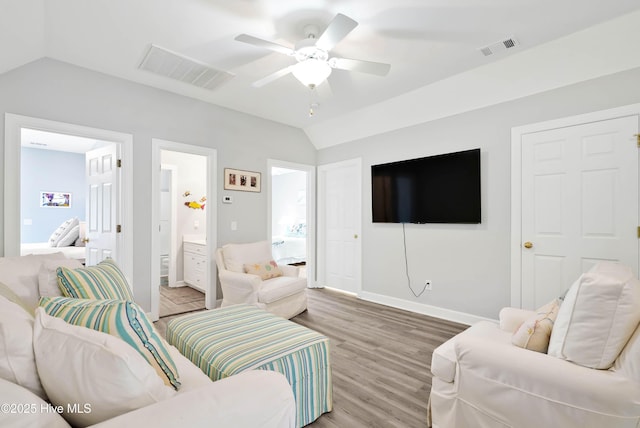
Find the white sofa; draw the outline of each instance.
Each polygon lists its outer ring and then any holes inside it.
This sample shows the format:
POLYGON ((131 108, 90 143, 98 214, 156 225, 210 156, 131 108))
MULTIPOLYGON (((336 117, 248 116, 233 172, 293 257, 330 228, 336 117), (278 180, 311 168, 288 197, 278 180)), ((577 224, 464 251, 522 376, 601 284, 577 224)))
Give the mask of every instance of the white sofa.
MULTIPOLYGON (((170 398, 165 399, 103 421, 95 425, 100 427, 147 426, 156 428, 183 427, 294 427, 296 418, 295 403, 291 387, 283 375, 268 371, 250 371, 215 382, 211 380, 172 346, 169 351, 177 367, 182 385, 176 393, 171 390, 170 398)), ((68 263, 64 256, 60 254, 0 258, 0 306, 0 371, 0 427, 70 427, 69 423, 46 401, 31 391, 41 387, 34 355, 28 355, 28 350, 33 349, 32 332, 27 329, 33 326, 33 317, 15 302, 19 301, 28 308, 33 308, 39 297, 39 288, 43 279, 50 280, 55 265, 68 263), (12 355, 15 349, 26 349, 25 355, 12 355), (16 361, 20 361, 22 366, 16 368, 16 361)), ((99 396, 101 388, 100 384, 91 386, 99 396)), ((67 376, 61 372, 60 381, 65 383, 67 376)), ((87 403, 95 409, 98 403, 87 403)), ((94 332, 90 334, 105 334, 94 332)))
POLYGON ((259 275, 246 273, 246 266, 253 264, 264 264, 273 260, 271 249, 271 244, 266 240, 252 243, 240 244, 228 244, 216 250, 216 261, 223 297, 221 307, 237 304, 251 304, 284 318, 290 319, 307 309, 306 278, 301 276, 299 268, 295 266, 285 265, 278 266, 283 275, 263 280, 259 275))
POLYGON ((548 354, 512 345, 512 337, 522 322, 535 316, 535 312, 512 308, 504 308, 500 314, 500 324, 487 321, 479 322, 438 347, 432 355, 431 371, 433 375, 430 402, 431 425, 436 428, 531 427, 576 427, 585 428, 640 427, 640 326, 640 284, 628 269, 610 264, 583 275, 571 288, 560 308, 551 336, 548 354), (625 276, 626 288, 612 288, 614 283, 619 283, 619 273, 625 276), (612 276, 618 276, 605 284, 612 276))

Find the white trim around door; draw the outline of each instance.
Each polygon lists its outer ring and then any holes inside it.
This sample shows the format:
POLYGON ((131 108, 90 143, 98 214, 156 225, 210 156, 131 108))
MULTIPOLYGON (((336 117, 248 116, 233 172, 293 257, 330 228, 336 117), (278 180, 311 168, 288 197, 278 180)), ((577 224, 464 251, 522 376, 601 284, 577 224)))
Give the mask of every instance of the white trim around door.
MULTIPOLYGON (((522 239, 522 146, 523 136, 538 132, 574 126, 588 123, 608 120, 631 116, 640 116, 640 103, 626 106, 569 117, 521 126, 512 128, 511 135, 511 306, 522 307, 522 291, 521 287, 522 269, 521 251, 522 239)), ((629 136, 631 145, 633 143, 633 136, 629 136)), ((640 226, 640 217, 637 222, 640 226)))
POLYGON ((5 117, 4 203, 4 256, 15 256, 20 255, 20 228, 21 216, 20 212, 21 148, 21 130, 25 128, 76 136, 118 144, 121 161, 120 199, 118 203, 118 224, 122 224, 122 230, 117 239, 117 249, 119 265, 127 278, 132 281, 133 277, 133 238, 132 234, 133 226, 133 211, 132 170, 133 136, 129 134, 73 124, 7 113, 5 117))
POLYGON ((217 214, 216 210, 217 192, 217 153, 216 149, 193 145, 152 138, 152 204, 150 228, 151 228, 151 294, 151 316, 153 320, 159 319, 160 249, 160 240, 158 228, 160 220, 159 211, 160 202, 159 193, 160 186, 161 150, 188 153, 207 157, 207 181, 206 194, 207 200, 214 202, 207 205, 206 216, 206 246, 208 266, 208 282, 206 292, 205 303, 206 309, 214 309, 216 305, 216 284, 217 272, 213 258, 214 252, 217 245, 217 214))

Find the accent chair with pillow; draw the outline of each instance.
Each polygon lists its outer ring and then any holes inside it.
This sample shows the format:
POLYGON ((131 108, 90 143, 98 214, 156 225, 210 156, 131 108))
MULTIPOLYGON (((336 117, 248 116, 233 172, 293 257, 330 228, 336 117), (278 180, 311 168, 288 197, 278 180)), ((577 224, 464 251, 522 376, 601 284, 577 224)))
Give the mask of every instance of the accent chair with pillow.
POLYGON ((223 296, 222 307, 237 304, 252 304, 284 318, 290 319, 307 309, 306 278, 301 276, 298 267, 287 265, 278 265, 274 262, 271 250, 271 245, 267 240, 244 244, 228 244, 216 250, 216 262, 223 296))
POLYGON ((640 282, 629 267, 613 262, 601 262, 579 277, 570 288, 562 302, 555 300, 535 311, 512 308, 501 309, 499 323, 480 321, 435 349, 432 357, 431 370, 433 375, 430 399, 430 421, 435 428, 464 427, 484 428, 505 427, 522 428, 553 427, 606 428, 640 427, 640 282))

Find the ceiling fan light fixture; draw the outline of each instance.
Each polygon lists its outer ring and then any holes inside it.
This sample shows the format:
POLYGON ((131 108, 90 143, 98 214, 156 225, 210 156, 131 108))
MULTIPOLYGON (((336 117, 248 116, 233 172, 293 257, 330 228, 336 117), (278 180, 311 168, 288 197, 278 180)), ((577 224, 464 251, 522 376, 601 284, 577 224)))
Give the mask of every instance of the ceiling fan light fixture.
POLYGON ((332 69, 327 63, 327 62, 312 58, 310 58, 293 65, 292 74, 304 85, 310 87, 316 87, 327 79, 331 73, 332 69))

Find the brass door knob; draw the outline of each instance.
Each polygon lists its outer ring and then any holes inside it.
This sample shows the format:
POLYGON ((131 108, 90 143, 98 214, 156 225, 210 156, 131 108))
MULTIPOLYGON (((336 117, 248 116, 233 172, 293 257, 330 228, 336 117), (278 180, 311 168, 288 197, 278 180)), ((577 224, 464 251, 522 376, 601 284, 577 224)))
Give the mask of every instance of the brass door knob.
POLYGON ((89 238, 83 238, 81 241, 86 244, 86 243, 90 241, 89 238))
POLYGON ((358 234, 354 234, 354 239, 358 239, 358 234))
POLYGON ((533 247, 533 243, 528 241, 523 244, 523 246, 528 249, 529 249, 533 247))

